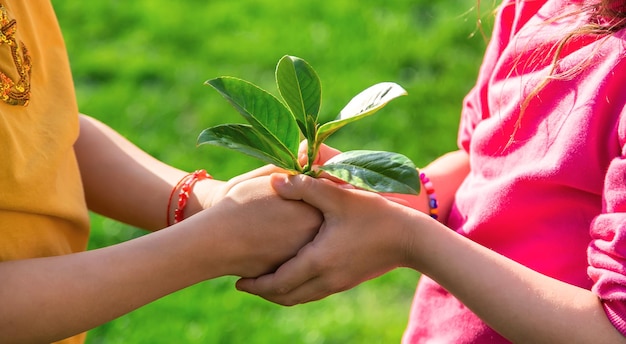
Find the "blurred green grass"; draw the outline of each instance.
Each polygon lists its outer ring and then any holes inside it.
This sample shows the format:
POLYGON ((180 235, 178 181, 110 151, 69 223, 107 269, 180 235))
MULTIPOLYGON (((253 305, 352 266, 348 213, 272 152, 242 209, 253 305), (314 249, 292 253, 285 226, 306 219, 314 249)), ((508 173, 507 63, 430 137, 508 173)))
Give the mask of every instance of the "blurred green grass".
MULTIPOLYGON (((345 128, 329 139, 328 143, 342 150, 359 149, 389 150, 407 155, 419 166, 456 147, 456 133, 462 98, 473 84, 486 43, 476 30, 477 16, 489 17, 473 9, 473 0, 430 1, 426 0, 398 0, 393 2, 336 0, 325 4, 310 0, 291 1, 259 0, 227 1, 104 0, 95 2, 53 1, 66 39, 81 111, 100 119, 158 158, 184 170, 206 169, 218 179, 227 179, 261 165, 258 161, 225 149, 207 146, 195 147, 196 137, 202 129, 221 123, 241 121, 237 113, 211 88, 202 84, 206 79, 226 75, 240 77, 274 93, 274 65, 284 54, 295 55, 308 61, 319 74, 323 89, 322 119, 329 120, 358 92, 377 82, 394 81, 406 88, 410 96, 395 100, 377 114, 345 128)), ((171 295, 91 331, 88 343, 398 343, 405 325, 418 273, 399 269, 344 293, 314 303, 285 308, 234 290, 232 276, 209 281, 171 295)), ((144 234, 137 230, 93 214, 91 248, 113 244, 144 234)))

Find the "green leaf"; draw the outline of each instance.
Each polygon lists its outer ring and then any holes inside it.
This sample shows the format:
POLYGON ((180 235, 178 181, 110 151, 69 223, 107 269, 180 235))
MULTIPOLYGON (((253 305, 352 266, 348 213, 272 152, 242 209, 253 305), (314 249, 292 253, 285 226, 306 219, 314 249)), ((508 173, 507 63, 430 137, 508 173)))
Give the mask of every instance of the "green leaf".
POLYGON ((315 127, 309 127, 309 117, 313 117, 313 122, 317 122, 318 117, 321 105, 321 83, 315 71, 305 60, 292 56, 285 56, 279 60, 276 70, 276 80, 279 91, 283 99, 288 106, 295 117, 302 133, 310 140, 315 138, 309 135, 314 132, 315 127))
POLYGON ((357 187, 370 191, 390 193, 415 194, 419 194, 420 184, 418 171, 412 161, 405 156, 397 153, 378 151, 355 150, 342 153, 327 161, 324 165, 319 168, 333 176, 357 187))
POLYGON ((244 124, 225 124, 206 129, 201 132, 197 140, 197 145, 208 144, 229 148, 259 159, 267 163, 291 170, 299 170, 300 168, 296 161, 291 158, 290 153, 283 147, 267 141, 266 137, 257 131, 254 127, 244 124))
POLYGON ((316 140, 321 143, 336 131, 347 124, 355 121, 369 115, 373 114, 386 105, 390 101, 407 93, 402 87, 397 84, 390 82, 384 82, 372 86, 363 91, 353 98, 341 111, 337 119, 326 123, 321 126, 318 131, 316 140))
POLYGON ((300 138, 298 126, 294 117, 288 109, 275 97, 269 93, 255 85, 246 81, 237 78, 229 77, 222 77, 209 80, 206 83, 214 88, 237 109, 237 110, 256 130, 261 135, 273 144, 279 145, 291 154, 293 160, 298 160, 296 159, 300 138))

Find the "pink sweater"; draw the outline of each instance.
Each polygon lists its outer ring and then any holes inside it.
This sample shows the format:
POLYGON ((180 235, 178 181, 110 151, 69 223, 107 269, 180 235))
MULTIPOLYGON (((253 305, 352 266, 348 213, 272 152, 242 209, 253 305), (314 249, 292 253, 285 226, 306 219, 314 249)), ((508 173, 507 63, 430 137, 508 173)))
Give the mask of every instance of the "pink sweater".
MULTIPOLYGON (((465 99, 459 133, 459 146, 470 154, 471 172, 459 189, 447 225, 458 233, 544 274, 593 291, 603 300, 607 315, 619 331, 626 334, 626 159, 626 29, 606 38, 588 36, 576 39, 565 47, 556 72, 570 71, 578 65, 583 69, 566 78, 550 81, 530 103, 521 118, 521 127, 515 132, 515 124, 520 116, 520 103, 548 76, 555 42, 572 29, 591 20, 607 20, 588 16, 569 17, 551 22, 560 13, 569 13, 576 9, 567 0, 505 0, 501 7, 476 85, 465 99), (513 132, 515 141, 507 146, 513 132)), ((420 280, 412 307, 409 323, 403 339, 405 343, 498 343, 507 341, 485 324, 468 309, 434 281, 424 276, 420 280)))

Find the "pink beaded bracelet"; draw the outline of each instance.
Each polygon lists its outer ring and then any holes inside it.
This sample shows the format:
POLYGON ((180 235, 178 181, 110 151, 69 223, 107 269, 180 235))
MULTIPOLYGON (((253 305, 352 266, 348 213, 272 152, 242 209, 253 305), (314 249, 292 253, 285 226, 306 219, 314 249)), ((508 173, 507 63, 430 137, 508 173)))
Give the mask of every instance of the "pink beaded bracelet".
POLYGON ((429 210, 429 214, 433 219, 438 219, 438 204, 434 188, 432 183, 428 177, 422 172, 420 172, 419 176, 425 190, 428 198, 429 210))
POLYGON ((212 179, 212 176, 208 174, 205 170, 197 170, 194 172, 188 174, 181 179, 172 190, 169 197, 167 210, 166 223, 167 226, 180 222, 184 219, 184 209, 186 205, 195 184, 198 181, 206 179, 212 179), (170 223, 171 206, 174 195, 177 191, 179 191, 176 209, 174 211, 174 222, 170 223))

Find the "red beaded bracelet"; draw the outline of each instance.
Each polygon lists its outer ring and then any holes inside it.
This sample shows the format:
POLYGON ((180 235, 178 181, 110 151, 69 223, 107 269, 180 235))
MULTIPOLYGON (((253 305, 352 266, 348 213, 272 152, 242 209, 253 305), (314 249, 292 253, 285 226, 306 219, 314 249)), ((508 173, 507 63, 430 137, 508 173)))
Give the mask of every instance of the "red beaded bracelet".
POLYGON ((429 204, 429 214, 433 219, 438 219, 438 204, 434 188, 432 183, 428 177, 424 173, 420 172, 419 176, 427 195, 429 204))
POLYGON ((181 179, 172 190, 169 197, 167 209, 167 217, 166 215, 167 226, 180 222, 184 219, 184 209, 186 205, 195 184, 198 181, 206 179, 212 179, 212 176, 208 174, 205 170, 197 170, 194 172, 188 174, 181 179), (179 190, 178 197, 177 206, 174 212, 174 222, 170 223, 171 206, 174 195, 179 190))

